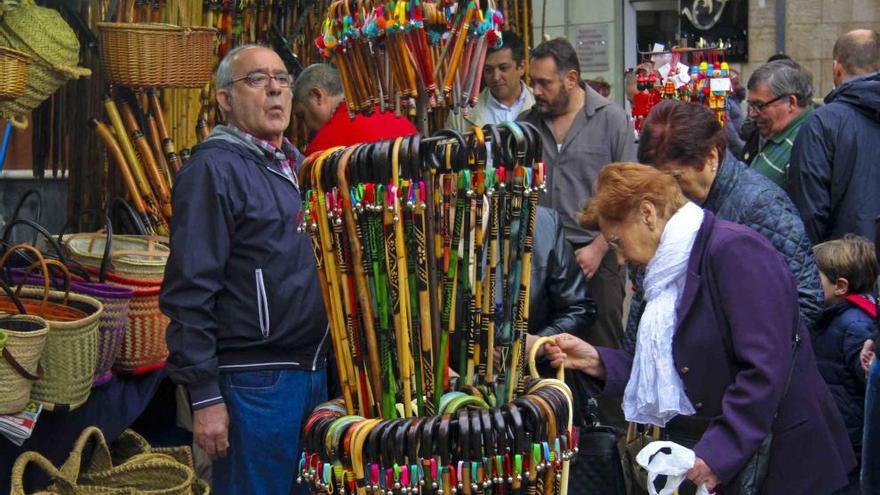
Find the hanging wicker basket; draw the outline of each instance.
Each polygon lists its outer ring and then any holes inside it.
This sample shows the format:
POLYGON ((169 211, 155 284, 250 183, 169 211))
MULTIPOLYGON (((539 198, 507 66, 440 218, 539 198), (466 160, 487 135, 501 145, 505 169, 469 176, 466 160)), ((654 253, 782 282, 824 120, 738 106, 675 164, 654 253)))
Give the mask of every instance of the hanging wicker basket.
POLYGON ((8 100, 18 98, 23 94, 28 80, 28 71, 33 59, 25 53, 5 47, 0 46, 0 100, 8 100))
POLYGON ((181 27, 169 24, 147 23, 97 23, 101 38, 101 60, 106 75, 112 83, 130 87, 160 87, 199 88, 210 82, 215 66, 214 40, 216 29, 204 27, 181 27))

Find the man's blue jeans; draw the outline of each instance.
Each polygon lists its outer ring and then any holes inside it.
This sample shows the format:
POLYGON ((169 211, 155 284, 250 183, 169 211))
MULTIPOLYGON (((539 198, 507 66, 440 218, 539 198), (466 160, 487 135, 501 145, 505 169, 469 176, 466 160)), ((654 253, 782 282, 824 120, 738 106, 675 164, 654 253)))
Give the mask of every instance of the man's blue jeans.
POLYGON ((865 413, 864 422, 862 456, 861 485, 863 495, 880 495, 880 359, 875 359, 870 369, 866 390, 865 413))
POLYGON ((309 494, 307 484, 296 484, 296 474, 300 452, 300 436, 302 424, 315 405, 326 400, 326 370, 315 371, 283 370, 220 373, 220 387, 229 413, 229 450, 227 456, 213 463, 212 492, 217 495, 268 495, 309 494))

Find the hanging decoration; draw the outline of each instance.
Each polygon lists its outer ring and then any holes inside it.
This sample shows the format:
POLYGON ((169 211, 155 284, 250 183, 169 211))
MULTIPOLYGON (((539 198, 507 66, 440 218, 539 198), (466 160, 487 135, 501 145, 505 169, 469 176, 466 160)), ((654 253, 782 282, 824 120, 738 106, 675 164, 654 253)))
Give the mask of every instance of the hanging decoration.
POLYGON ((671 51, 649 52, 642 52, 643 62, 637 72, 637 92, 633 97, 633 107, 632 114, 637 132, 641 131, 642 126, 652 107, 664 99, 674 99, 702 105, 712 109, 721 125, 726 125, 728 121, 728 101, 733 90, 729 75, 729 66, 726 60, 726 50, 723 46, 703 48, 675 48, 671 51), (690 67, 683 62, 683 57, 689 57, 691 61, 690 67))

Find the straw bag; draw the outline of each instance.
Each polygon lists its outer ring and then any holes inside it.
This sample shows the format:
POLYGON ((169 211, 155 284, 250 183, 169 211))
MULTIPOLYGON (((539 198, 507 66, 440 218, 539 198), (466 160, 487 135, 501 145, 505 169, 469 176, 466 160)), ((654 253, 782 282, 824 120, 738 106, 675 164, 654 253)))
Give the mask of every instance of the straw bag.
POLYGON ((159 296, 162 280, 140 280, 126 277, 109 272, 106 277, 109 283, 134 290, 134 294, 131 300, 129 315, 129 327, 125 334, 123 344, 114 366, 115 370, 123 373, 140 374, 163 368, 168 354, 165 337, 169 319, 159 310, 159 296))
POLYGON ((33 382, 41 376, 42 370, 39 363, 49 330, 48 322, 39 317, 27 315, 0 315, 0 334, 5 340, 0 356, 0 414, 12 414, 23 410, 29 401, 33 382))
MULTIPOLYGON (((111 239, 112 247, 110 252, 109 270, 126 277, 145 280, 161 280, 164 275, 164 271, 170 251, 168 247, 160 243, 157 238, 122 235, 113 235, 111 239)), ((63 241, 69 255, 74 260, 87 267, 99 269, 107 251, 107 243, 108 235, 102 232, 72 234, 64 237, 63 241)))
POLYGON ((78 66, 80 45, 76 34, 56 10, 37 6, 33 0, 21 0, 21 5, 9 12, 0 19, 0 46, 4 46, 23 52, 34 60, 29 69, 27 85, 22 96, 12 101, 0 103, 0 116, 12 118, 13 125, 20 127, 27 127, 27 117, 31 111, 51 95, 68 80, 90 75, 89 69, 78 66))
MULTIPOLYGON (((23 94, 27 83, 28 70, 32 62, 31 57, 25 53, 5 47, 0 47, 0 101, 5 100, 18 98, 23 94)), ((2 10, 2 1, 0 1, 0 10, 2 10)))
MULTIPOLYGON (((61 300, 50 300, 50 291, 48 266, 40 251, 28 244, 18 244, 9 249, 0 260, 0 268, 5 268, 12 254, 19 250, 29 251, 37 260, 29 269, 40 268, 44 287, 40 298, 27 297, 22 295, 22 288, 20 284, 15 293, 15 298, 10 295, 0 296, 0 311, 17 314, 21 312, 22 306, 25 313, 38 315, 48 320, 69 322, 84 319, 87 315, 83 310, 69 304, 69 292, 65 292, 61 300)), ((66 288, 69 288, 69 273, 68 271, 66 288)), ((28 294, 32 296, 36 293, 32 292, 28 294)))
POLYGON ((200 493, 193 470, 168 455, 150 452, 135 455, 118 464, 114 464, 106 441, 102 432, 97 427, 88 427, 81 434, 64 464, 58 469, 42 455, 32 451, 21 454, 13 466, 11 495, 24 495, 23 474, 30 463, 36 464, 51 477, 53 484, 39 494, 110 495, 188 495, 200 493), (95 444, 90 463, 85 471, 81 471, 84 452, 92 439, 95 444))
MULTIPOLYGON (((195 465, 191 446, 163 447, 152 447, 146 439, 133 430, 127 429, 120 436, 111 446, 111 456, 114 464, 119 464, 136 455, 147 453, 154 453, 168 455, 195 472, 195 465)), ((200 495, 210 495, 210 485, 202 479, 196 478, 193 488, 193 492, 200 495)))
POLYGON ((72 410, 85 403, 89 396, 97 362, 98 322, 103 312, 103 306, 99 300, 83 295, 49 290, 48 265, 60 267, 65 277, 65 288, 70 286, 70 276, 65 266, 56 260, 44 260, 38 250, 28 245, 16 245, 0 259, 0 268, 4 265, 12 253, 19 249, 29 250, 37 256, 38 262, 33 264, 24 274, 25 280, 33 268, 39 267, 43 273, 44 287, 38 289, 17 287, 16 296, 20 294, 21 304, 27 307, 26 301, 40 300, 41 304, 37 307, 45 311, 36 315, 46 319, 50 327, 41 362, 44 369, 43 376, 33 384, 30 399, 42 403, 46 410, 72 410), (83 317, 73 318, 61 311, 65 308, 83 314, 83 317))

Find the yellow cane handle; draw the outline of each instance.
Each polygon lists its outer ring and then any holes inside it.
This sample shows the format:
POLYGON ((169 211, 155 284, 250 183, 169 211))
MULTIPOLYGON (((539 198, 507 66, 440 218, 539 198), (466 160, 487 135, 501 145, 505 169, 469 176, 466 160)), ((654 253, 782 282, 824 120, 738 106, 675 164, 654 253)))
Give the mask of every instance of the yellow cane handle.
MULTIPOLYGON (((532 378, 541 378, 536 367, 536 358, 538 349, 546 343, 551 343, 555 342, 554 337, 540 337, 535 342, 529 351, 529 358, 528 362, 530 374, 532 378)), ((564 365, 561 365, 557 370, 557 379, 564 380, 564 365)))

